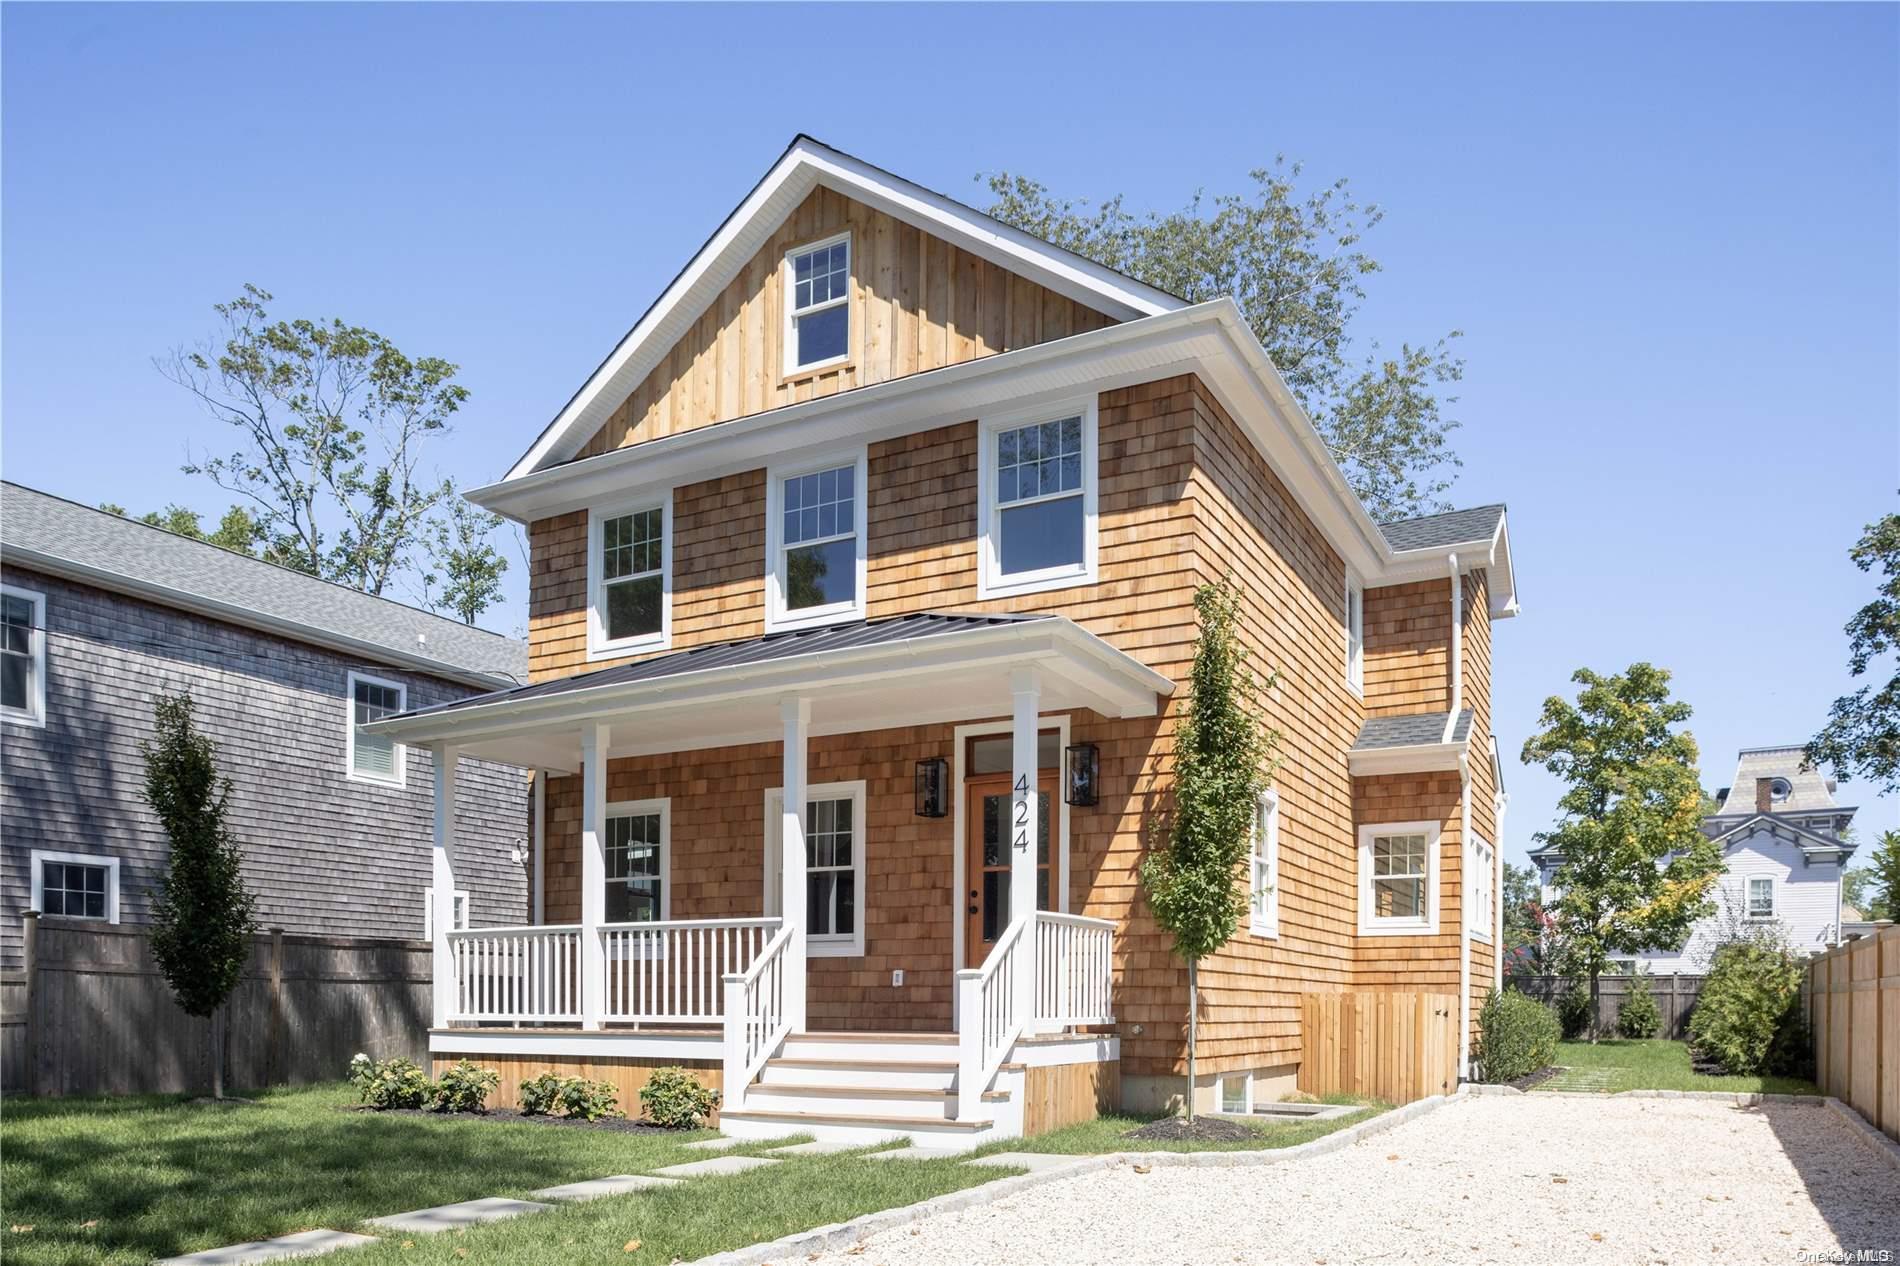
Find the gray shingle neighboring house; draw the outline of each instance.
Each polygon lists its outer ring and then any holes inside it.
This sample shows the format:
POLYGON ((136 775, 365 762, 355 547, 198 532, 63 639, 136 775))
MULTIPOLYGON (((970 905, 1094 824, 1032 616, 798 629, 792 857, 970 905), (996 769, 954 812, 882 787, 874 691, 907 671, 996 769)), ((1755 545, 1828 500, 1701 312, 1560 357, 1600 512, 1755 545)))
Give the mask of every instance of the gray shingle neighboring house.
MULTIPOLYGON (((157 694, 190 692, 202 727, 218 744, 220 769, 233 780, 232 814, 260 924, 304 933, 413 939, 425 936, 433 775, 428 754, 355 741, 352 719, 358 702, 422 708, 521 683, 527 676, 526 644, 11 483, 0 483, 0 613, 9 625, 0 652, 0 835, 5 836, 0 881, 0 968, 20 967, 20 911, 33 908, 129 923, 145 922, 163 873, 168 845, 141 797, 140 744, 152 734, 152 703, 157 694)), ((464 761, 458 781, 459 833, 466 844, 457 865, 477 922, 528 922, 526 868, 512 855, 532 834, 532 785, 526 772, 504 764, 464 761)))

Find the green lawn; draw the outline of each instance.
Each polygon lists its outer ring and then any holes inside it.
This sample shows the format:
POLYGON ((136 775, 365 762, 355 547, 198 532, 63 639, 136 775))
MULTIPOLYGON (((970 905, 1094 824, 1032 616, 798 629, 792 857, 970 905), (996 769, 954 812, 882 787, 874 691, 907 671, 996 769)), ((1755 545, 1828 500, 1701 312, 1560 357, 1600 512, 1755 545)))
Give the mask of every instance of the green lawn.
POLYGON ((1033 1138, 1009 1140, 979 1148, 981 1154, 1005 1151, 1084 1155, 1123 1151, 1218 1151, 1269 1150, 1295 1146, 1362 1122, 1389 1110, 1392 1105, 1342 1096, 1329 1096, 1322 1101, 1331 1104, 1364 1104, 1368 1110, 1327 1121, 1287 1120, 1250 1122, 1258 1135, 1254 1140, 1219 1143, 1193 1143, 1123 1139, 1123 1134, 1158 1118, 1151 1116, 1113 1115, 1075 1124, 1033 1138))
POLYGON ((1818 1088, 1806 1080, 1784 1077, 1703 1075, 1693 1071, 1685 1042, 1657 1039, 1638 1040, 1562 1041, 1554 1062, 1565 1071, 1535 1088, 1539 1090, 1583 1090, 1613 1093, 1628 1090, 1664 1090, 1818 1094, 1818 1088))

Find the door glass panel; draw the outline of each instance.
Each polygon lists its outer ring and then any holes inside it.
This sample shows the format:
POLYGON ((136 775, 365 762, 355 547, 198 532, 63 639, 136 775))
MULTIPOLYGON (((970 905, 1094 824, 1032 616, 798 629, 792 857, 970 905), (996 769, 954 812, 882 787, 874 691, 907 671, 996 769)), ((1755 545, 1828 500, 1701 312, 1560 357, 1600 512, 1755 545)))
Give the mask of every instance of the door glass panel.
POLYGON ((1037 909, 1044 911, 1049 911, 1053 909, 1050 899, 1050 870, 1046 867, 1037 869, 1037 909))
MULTIPOLYGON (((1007 734, 973 738, 970 742, 968 776, 1002 773, 1011 773, 1013 766, 1013 737, 1007 734)), ((1037 764, 1040 769, 1056 769, 1060 763, 1059 736, 1055 731, 1042 731, 1038 738, 1037 764)))
POLYGON ((1002 836, 1002 823, 1007 797, 1002 795, 983 796, 983 866, 990 867, 1006 865, 1002 836))
POLYGON ((984 871, 983 877, 982 938, 985 944, 993 944, 1002 930, 1007 927, 1009 903, 1010 873, 1006 870, 984 871))

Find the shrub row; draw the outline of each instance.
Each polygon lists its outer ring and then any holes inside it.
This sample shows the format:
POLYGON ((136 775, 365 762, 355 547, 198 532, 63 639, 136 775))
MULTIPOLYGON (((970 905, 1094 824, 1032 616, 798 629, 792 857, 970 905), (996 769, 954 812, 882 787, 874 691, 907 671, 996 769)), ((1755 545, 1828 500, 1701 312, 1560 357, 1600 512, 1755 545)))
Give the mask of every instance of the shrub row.
MULTIPOLYGON (((433 1081, 411 1060, 401 1057, 377 1062, 361 1052, 350 1063, 348 1076, 364 1104, 375 1110, 426 1109, 441 1112, 481 1113, 501 1078, 497 1071, 462 1059, 433 1081)), ((612 1083, 545 1072, 522 1083, 519 1096, 523 1115, 545 1115, 592 1121, 623 1116, 612 1083)), ((680 1067, 657 1068, 640 1093, 645 1120, 664 1128, 699 1129, 720 1103, 720 1092, 700 1085, 691 1073, 680 1067)))

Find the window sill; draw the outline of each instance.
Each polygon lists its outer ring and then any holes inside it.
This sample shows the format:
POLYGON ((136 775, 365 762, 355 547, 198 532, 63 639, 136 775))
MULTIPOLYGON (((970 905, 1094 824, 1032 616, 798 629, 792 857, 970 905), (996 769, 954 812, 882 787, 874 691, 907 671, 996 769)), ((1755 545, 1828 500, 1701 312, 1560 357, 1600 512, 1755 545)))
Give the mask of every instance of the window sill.
POLYGON ((812 380, 827 374, 836 373, 854 367, 856 361, 852 355, 846 356, 789 369, 782 374, 779 384, 781 388, 795 385, 812 380))
POLYGON ((1362 923, 1357 930, 1360 936, 1404 936, 1413 937, 1438 935, 1438 929, 1435 923, 1408 922, 1400 924, 1385 923, 1373 924, 1362 923))
POLYGON ((1279 937, 1279 930, 1276 924, 1252 924, 1250 928, 1250 934, 1257 938, 1277 941, 1279 937))
POLYGON ((390 778, 382 778, 350 770, 345 774, 348 782, 396 790, 403 790, 406 785, 406 779, 402 777, 390 778))
POLYGON ((862 604, 854 604, 849 607, 829 607, 777 615, 768 613, 764 626, 766 633, 795 631, 863 620, 867 619, 865 608, 862 604))
POLYGON ((670 633, 663 633, 655 636, 612 643, 597 644, 590 642, 586 657, 588 662, 594 662, 637 654, 670 649, 670 633))
POLYGON ((0 710, 0 721, 27 726, 33 728, 44 728, 45 723, 44 717, 29 711, 9 709, 0 710))
POLYGON ((814 941, 807 938, 807 958, 831 958, 862 957, 864 953, 863 943, 859 941, 814 941))
POLYGON ((1090 569, 1073 573, 1017 579, 1004 576, 996 577, 980 576, 978 598, 983 600, 1035 594, 1098 584, 1098 575, 1090 569))

